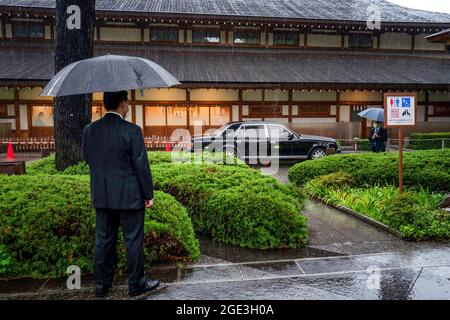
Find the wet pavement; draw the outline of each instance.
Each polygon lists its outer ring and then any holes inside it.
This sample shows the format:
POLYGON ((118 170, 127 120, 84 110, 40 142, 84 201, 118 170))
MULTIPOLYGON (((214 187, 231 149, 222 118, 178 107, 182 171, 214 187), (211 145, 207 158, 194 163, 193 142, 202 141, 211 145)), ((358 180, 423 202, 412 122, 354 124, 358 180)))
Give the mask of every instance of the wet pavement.
MULTIPOLYGON (((191 299, 196 300, 223 299, 227 300, 254 299, 317 299, 321 300, 374 299, 400 300, 415 299, 450 299, 450 243, 410 242, 400 239, 361 220, 314 201, 306 201, 304 213, 308 218, 310 235, 308 247, 299 249, 261 250, 251 250, 216 242, 205 236, 199 235, 202 255, 199 261, 180 269, 172 265, 157 265, 148 271, 148 276, 158 278, 163 282, 158 291, 136 298, 150 300, 191 299)), ((94 299, 92 277, 84 277, 82 281, 83 290, 71 291, 65 289, 65 280, 28 280, 0 281, 0 299, 94 299)), ((121 276, 116 281, 115 287, 107 299, 128 299, 125 276, 121 276)), ((284 182, 287 180, 287 167, 276 177, 284 182)))

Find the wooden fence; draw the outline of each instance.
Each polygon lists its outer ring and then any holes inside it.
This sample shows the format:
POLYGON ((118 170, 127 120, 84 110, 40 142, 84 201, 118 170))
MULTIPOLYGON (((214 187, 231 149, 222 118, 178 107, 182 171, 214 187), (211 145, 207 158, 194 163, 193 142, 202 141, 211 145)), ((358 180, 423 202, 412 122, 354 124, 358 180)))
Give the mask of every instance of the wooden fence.
MULTIPOLYGON (((55 151, 55 142, 53 137, 43 137, 41 138, 0 138, 0 153, 7 151, 7 147, 10 142, 12 143, 15 152, 27 152, 50 151, 55 151)), ((185 149, 190 147, 190 142, 164 137, 154 136, 152 137, 145 137, 144 142, 147 150, 172 150, 175 148, 181 148, 185 149)))

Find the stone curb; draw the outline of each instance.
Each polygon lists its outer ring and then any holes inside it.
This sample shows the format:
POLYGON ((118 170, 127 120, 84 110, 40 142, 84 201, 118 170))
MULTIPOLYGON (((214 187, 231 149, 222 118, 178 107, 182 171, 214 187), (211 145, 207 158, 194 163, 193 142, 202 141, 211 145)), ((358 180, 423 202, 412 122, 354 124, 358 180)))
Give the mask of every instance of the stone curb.
POLYGON ((311 196, 311 198, 316 200, 320 202, 325 205, 329 206, 342 212, 348 214, 366 222, 367 223, 375 227, 390 233, 395 236, 400 238, 403 239, 403 234, 399 231, 388 226, 382 223, 364 215, 350 209, 344 206, 339 206, 332 203, 329 203, 319 197, 311 196))

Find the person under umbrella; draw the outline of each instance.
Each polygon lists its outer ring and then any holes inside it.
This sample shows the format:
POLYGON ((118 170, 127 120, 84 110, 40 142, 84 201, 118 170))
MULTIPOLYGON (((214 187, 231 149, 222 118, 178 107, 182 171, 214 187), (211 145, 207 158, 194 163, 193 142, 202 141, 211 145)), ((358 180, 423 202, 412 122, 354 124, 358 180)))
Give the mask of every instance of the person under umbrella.
POLYGON ((379 152, 386 152, 386 143, 388 138, 387 131, 383 126, 382 122, 373 121, 372 128, 370 132, 369 139, 369 140, 371 144, 371 148, 372 152, 378 153, 379 152))
POLYGON ((380 108, 370 108, 363 111, 358 114, 360 117, 365 118, 372 120, 372 128, 369 135, 369 140, 371 144, 371 150, 376 153, 381 152, 386 152, 386 143, 388 139, 388 135, 387 130, 383 127, 384 117, 384 109, 380 108))
POLYGON ((159 285, 159 280, 147 279, 144 273, 144 225, 145 209, 153 206, 153 190, 152 177, 142 131, 140 127, 125 120, 129 110, 127 90, 134 89, 170 87, 180 84, 177 79, 160 66, 151 61, 137 57, 107 55, 76 62, 66 67, 56 74, 44 89, 41 96, 63 96, 96 92, 104 92, 104 106, 107 112, 103 118, 84 127, 82 147, 84 157, 90 168, 92 202, 96 212, 96 233, 94 261, 95 295, 104 298, 112 287, 117 259, 116 247, 118 230, 121 223, 127 252, 128 285, 130 296, 137 296, 156 289, 159 285))

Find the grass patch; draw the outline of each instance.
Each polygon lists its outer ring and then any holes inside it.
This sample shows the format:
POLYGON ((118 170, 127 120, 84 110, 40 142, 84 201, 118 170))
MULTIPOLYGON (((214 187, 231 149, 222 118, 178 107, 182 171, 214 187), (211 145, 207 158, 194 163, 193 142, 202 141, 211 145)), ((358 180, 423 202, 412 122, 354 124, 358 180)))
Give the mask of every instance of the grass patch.
POLYGON ((450 240, 450 214, 438 208, 445 195, 438 193, 431 193, 423 189, 410 189, 400 195, 396 186, 354 186, 354 179, 347 173, 333 173, 309 181, 304 187, 309 194, 337 206, 344 206, 389 226, 401 232, 406 239, 421 240, 450 240))

